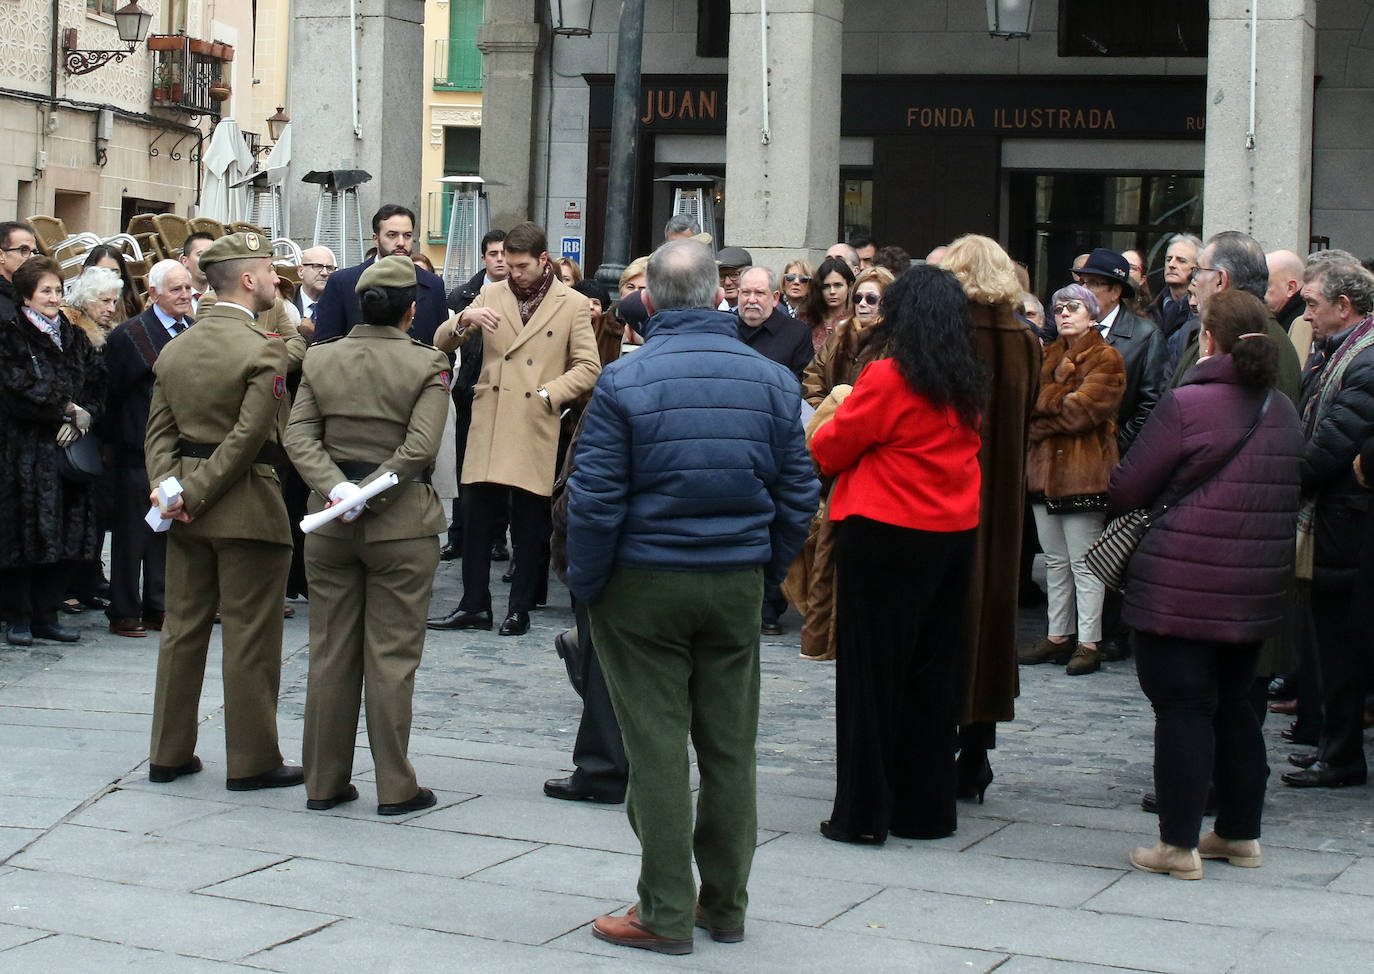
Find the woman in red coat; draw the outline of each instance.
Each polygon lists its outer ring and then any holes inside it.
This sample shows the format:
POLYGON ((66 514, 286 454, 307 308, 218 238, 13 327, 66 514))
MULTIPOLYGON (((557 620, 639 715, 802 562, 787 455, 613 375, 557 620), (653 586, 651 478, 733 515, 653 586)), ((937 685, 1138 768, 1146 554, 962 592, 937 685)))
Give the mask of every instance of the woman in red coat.
POLYGON ((979 425, 985 397, 985 376, 973 344, 966 294, 952 274, 929 265, 910 269, 884 293, 882 335, 890 357, 866 365, 849 395, 812 439, 812 455, 824 474, 837 478, 830 504, 830 518, 840 523, 837 545, 837 788, 831 818, 821 824, 821 834, 836 841, 881 843, 889 833, 903 838, 940 838, 955 831, 956 678, 962 625, 979 517, 979 425))

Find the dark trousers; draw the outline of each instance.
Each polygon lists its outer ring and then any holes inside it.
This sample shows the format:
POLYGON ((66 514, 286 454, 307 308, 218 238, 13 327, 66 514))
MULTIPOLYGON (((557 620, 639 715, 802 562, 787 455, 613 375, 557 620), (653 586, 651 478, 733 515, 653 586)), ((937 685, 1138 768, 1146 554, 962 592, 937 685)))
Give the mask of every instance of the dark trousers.
POLYGON ((278 468, 284 502, 289 520, 293 550, 291 565, 288 575, 286 593, 288 599, 308 595, 308 581, 304 556, 305 536, 298 524, 306 514, 311 490, 293 466, 288 463, 278 468))
POLYGON ((460 551, 463 549, 463 525, 462 506, 463 488, 461 484, 462 471, 471 419, 472 394, 470 389, 459 390, 456 386, 451 394, 455 407, 455 431, 454 435, 455 455, 459 483, 458 492, 452 500, 452 515, 447 534, 447 544, 460 551))
POLYGON ((514 576, 509 597, 508 612, 531 612, 539 600, 539 594, 547 585, 547 578, 540 579, 540 564, 547 566, 547 549, 552 528, 550 498, 501 484, 478 483, 463 485, 464 502, 463 595, 459 605, 460 610, 472 612, 491 611, 492 605, 489 583, 491 549, 503 520, 508 497, 513 546, 514 576))
POLYGON ((896 527, 857 516, 841 521, 837 547, 837 647, 836 652, 837 788, 830 822, 841 831, 883 839, 890 833, 913 838, 934 838, 950 834, 956 827, 956 676, 960 662, 961 607, 966 599, 974 553, 974 531, 928 532, 896 527))
POLYGON ((114 500, 111 520, 110 603, 108 614, 112 619, 127 618, 137 619, 159 615, 165 611, 166 534, 151 531, 144 519, 149 509, 150 488, 145 468, 121 466, 112 471, 114 500))
POLYGON ((578 603, 574 607, 580 656, 569 667, 576 666, 582 687, 583 709, 574 746, 573 761, 576 769, 573 776, 576 785, 607 796, 623 794, 627 783, 629 767, 618 723, 595 648, 591 625, 585 605, 578 603))
POLYGON ((637 898, 639 919, 649 930, 669 938, 691 938, 697 903, 717 927, 743 927, 747 903, 747 882, 757 839, 756 754, 760 678, 758 608, 762 600, 762 573, 759 569, 713 572, 666 571, 621 566, 614 569, 601 597, 588 608, 596 643, 630 763, 627 816, 643 848, 637 898), (688 740, 696 750, 700 779, 693 822, 688 740), (691 865, 694 857, 700 877, 699 887, 691 865))
POLYGON ((1135 637, 1138 679, 1156 714, 1154 778, 1159 811, 1159 832, 1162 842, 1186 848, 1197 847, 1210 781, 1215 787, 1218 812, 1214 829, 1221 838, 1236 840, 1258 839, 1268 768, 1264 742, 1250 697, 1260 646, 1258 642, 1242 644, 1168 637, 1137 630, 1135 637))
POLYGON ((1369 678, 1366 635, 1352 625, 1352 589, 1347 587, 1314 586, 1311 590, 1311 613, 1319 669, 1323 715, 1318 752, 1321 761, 1337 766, 1366 765, 1363 747, 1363 706, 1369 678))
POLYGON ((58 605, 64 596, 74 563, 65 562, 0 569, 0 609, 6 622, 12 625, 27 626, 34 624, 51 625, 56 624, 58 605))

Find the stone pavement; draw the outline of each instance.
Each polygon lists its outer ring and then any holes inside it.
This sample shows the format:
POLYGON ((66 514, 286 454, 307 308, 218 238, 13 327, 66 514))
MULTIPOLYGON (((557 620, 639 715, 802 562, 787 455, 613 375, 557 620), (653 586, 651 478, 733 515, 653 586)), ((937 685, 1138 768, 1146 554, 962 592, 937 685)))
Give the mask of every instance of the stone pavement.
MULTIPOLYGON (((1124 859, 1129 846, 1153 842, 1152 821, 1137 805, 1150 783, 1152 721, 1129 662, 1077 679, 1050 665, 1024 669, 1017 721, 1002 728, 986 805, 964 803, 956 836, 926 843, 892 839, 882 848, 839 846, 818 836, 833 789, 833 666, 798 659, 794 613, 783 637, 765 639, 759 763, 760 826, 746 941, 724 946, 698 935, 692 956, 671 958, 601 944, 588 931, 590 919, 633 903, 639 849, 621 808, 561 803, 541 796, 542 780, 568 770, 578 708, 551 641, 570 621, 563 589, 553 584, 554 605, 538 612, 526 638, 430 632, 416 690, 412 755, 422 780, 440 796, 436 808, 396 820, 378 820, 365 737, 360 737, 356 774, 362 798, 325 814, 305 811, 303 789, 234 794, 223 789, 222 697, 215 646, 202 702, 204 772, 164 786, 147 782, 146 757, 157 642, 109 636, 96 612, 73 617, 84 633, 79 645, 0 649, 0 971, 365 971, 838 970, 1087 974, 1111 971, 1215 972, 1366 971, 1374 963, 1374 794, 1367 788, 1299 793, 1276 783, 1286 752, 1273 719, 1265 726, 1275 773, 1266 815, 1264 868, 1248 870, 1208 862, 1203 882, 1186 883, 1132 871, 1124 859)), ((307 604, 286 627, 280 723, 287 758, 298 760, 307 662, 307 604)), ((434 611, 456 604, 459 565, 441 566, 434 611)), ((1039 619, 1027 610, 1022 629, 1033 636, 1039 619)), ((505 595, 496 580, 498 620, 505 595)))

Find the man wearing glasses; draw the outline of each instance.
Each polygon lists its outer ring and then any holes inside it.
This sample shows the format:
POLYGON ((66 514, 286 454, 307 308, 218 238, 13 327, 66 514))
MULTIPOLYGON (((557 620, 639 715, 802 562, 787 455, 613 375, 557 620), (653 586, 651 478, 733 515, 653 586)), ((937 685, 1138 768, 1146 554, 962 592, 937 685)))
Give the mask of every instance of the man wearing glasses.
MULTIPOLYGON (((1170 338, 1170 349, 1178 351, 1177 363, 1166 383, 1167 388, 1179 387, 1185 375, 1198 361, 1200 320, 1211 297, 1222 291, 1233 289, 1248 292, 1263 301, 1268 288, 1269 276, 1268 264, 1262 246, 1252 237, 1239 231, 1224 231, 1211 237, 1198 255, 1191 276, 1190 291, 1199 313, 1170 338)), ((1297 405, 1300 397, 1302 364, 1286 333, 1271 314, 1265 330, 1279 349, 1279 372, 1275 387, 1297 405)))
POLYGON ((724 296, 717 310, 733 312, 737 311, 740 295, 740 276, 743 269, 753 265, 752 258, 748 251, 738 247, 725 247, 718 252, 717 259, 719 282, 724 296))
POLYGON ((314 336, 314 308, 322 295, 329 277, 337 268, 335 255, 329 247, 316 246, 308 249, 302 254, 301 275, 301 286, 297 289, 294 301, 301 314, 300 332, 310 341, 314 336))
POLYGON ((8 321, 16 316, 21 303, 11 283, 14 272, 24 263, 38 253, 36 235, 32 226, 22 221, 0 222, 0 269, 0 320, 8 321))

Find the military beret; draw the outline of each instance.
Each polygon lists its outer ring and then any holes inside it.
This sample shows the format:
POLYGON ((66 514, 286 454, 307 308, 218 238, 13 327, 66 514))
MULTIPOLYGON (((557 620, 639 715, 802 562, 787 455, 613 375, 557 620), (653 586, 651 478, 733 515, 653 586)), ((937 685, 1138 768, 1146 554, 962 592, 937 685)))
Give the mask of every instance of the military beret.
POLYGON ((392 255, 377 260, 362 273, 355 286, 355 292, 361 293, 372 287, 395 288, 415 287, 417 282, 415 264, 408 256, 392 255))
POLYGON ((247 231, 230 234, 217 239, 201 253, 200 262, 201 267, 228 260, 255 258, 270 258, 272 254, 271 243, 256 232, 247 231))

